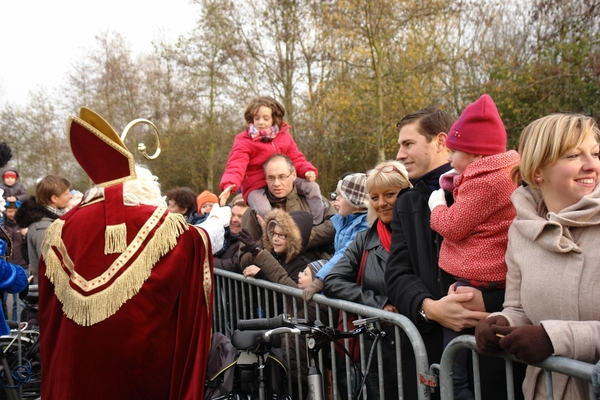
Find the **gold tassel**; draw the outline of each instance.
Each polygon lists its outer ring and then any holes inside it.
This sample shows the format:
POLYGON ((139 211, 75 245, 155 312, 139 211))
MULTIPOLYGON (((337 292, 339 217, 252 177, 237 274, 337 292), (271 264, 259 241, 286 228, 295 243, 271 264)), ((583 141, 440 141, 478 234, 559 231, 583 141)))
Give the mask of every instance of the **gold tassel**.
MULTIPOLYGON (((161 226, 156 229, 152 238, 149 239, 144 249, 122 274, 109 286, 98 292, 88 296, 83 295, 71 287, 69 275, 65 272, 61 263, 54 251, 61 249, 66 252, 60 236, 62 224, 56 230, 58 234, 58 238, 54 232, 53 239, 59 242, 55 250, 48 245, 44 254, 44 260, 46 264, 46 275, 53 284, 56 296, 63 306, 63 311, 67 317, 82 326, 90 326, 102 321, 115 314, 125 302, 137 294, 144 283, 149 277, 155 264, 167 253, 177 245, 179 236, 187 230, 189 226, 180 214, 174 214, 168 213, 161 226)), ((154 216, 166 211, 164 208, 160 207, 155 211, 154 216)), ((62 254, 63 258, 68 257, 68 254, 62 254)), ((149 227, 155 227, 156 223, 149 227)))
POLYGON ((108 254, 121 253, 125 251, 127 247, 126 231, 126 227, 125 222, 117 225, 110 225, 106 226, 105 235, 105 241, 104 254, 107 255, 108 254))

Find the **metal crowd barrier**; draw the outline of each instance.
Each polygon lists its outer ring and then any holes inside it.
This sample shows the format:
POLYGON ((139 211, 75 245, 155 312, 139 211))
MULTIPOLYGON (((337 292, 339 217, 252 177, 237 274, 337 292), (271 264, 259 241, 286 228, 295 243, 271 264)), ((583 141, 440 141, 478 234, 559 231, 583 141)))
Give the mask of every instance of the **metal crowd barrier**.
MULTIPOLYGON (((453 400, 452 366, 455 357, 461 349, 470 349, 472 354, 474 377, 474 395, 477 400, 482 399, 479 369, 479 360, 473 335, 462 335, 452 341, 444 351, 440 364, 429 365, 425 347, 419 332, 411 321, 402 315, 342 300, 328 298, 322 295, 314 295, 313 300, 317 319, 326 319, 332 327, 337 325, 338 312, 342 311, 344 323, 347 319, 347 313, 357 314, 360 318, 375 317, 394 326, 394 341, 396 352, 396 368, 398 372, 398 387, 399 399, 404 399, 402 384, 402 370, 401 333, 405 334, 412 346, 416 362, 418 392, 419 400, 429 399, 431 391, 439 389, 441 400, 453 400), (439 388, 437 382, 433 370, 439 374, 439 388), (319 304, 326 307, 325 313, 319 308, 319 304)), ((215 268, 215 297, 213 323, 213 329, 227 335, 236 329, 238 320, 262 317, 272 317, 286 311, 286 304, 291 298, 293 309, 292 316, 297 316, 299 304, 304 306, 304 315, 308 315, 308 307, 301 299, 302 290, 262 280, 248 279, 239 274, 215 268)), ((594 365, 562 357, 551 357, 534 366, 544 369, 546 385, 547 400, 553 399, 552 386, 552 372, 556 372, 585 380, 590 383, 590 399, 598 399, 591 388, 591 376, 594 365)), ((513 379, 513 362, 520 362, 511 356, 505 357, 508 400, 514 400, 514 391, 521 391, 520 387, 516 388, 513 379)), ((379 381, 380 398, 385 399, 381 341, 376 350, 379 381)), ((285 336, 287 341, 295 340, 296 354, 291 354, 287 345, 286 359, 289 366, 291 359, 299 360, 301 351, 307 352, 305 348, 300 349, 298 335, 285 336)), ((294 399, 303 399, 307 396, 302 391, 300 367, 295 376, 288 375, 288 384, 296 383, 299 392, 293 394, 294 399)), ((361 358, 360 365, 362 372, 365 373, 365 356, 370 346, 366 344, 363 335, 360 339, 361 358)), ((333 400, 341 399, 339 389, 335 383, 333 389, 333 400)), ((324 371, 324 360, 320 355, 319 370, 324 371)), ((350 396, 350 372, 347 372, 348 396, 350 396)), ((336 364, 332 363, 332 375, 336 377, 336 364)), ((346 371, 350 371, 350 361, 346 358, 346 371)), ((334 344, 329 351, 334 355, 334 344)), ((385 369, 395 367, 387 364, 385 369)), ((363 399, 367 392, 363 389, 363 399)), ((345 325, 348 330, 353 327, 345 325)))
MULTIPOLYGON (((439 368, 440 394, 442 399, 453 399, 453 391, 452 368, 454 360, 459 351, 463 349, 470 349, 473 360, 475 399, 481 400, 481 393, 478 355, 474 336, 470 335, 461 335, 449 343, 442 356, 439 368)), ((589 388, 589 399, 597 399, 597 395, 594 392, 591 383, 592 370, 595 365, 563 357, 555 356, 551 356, 540 363, 532 365, 543 369, 544 373, 546 392, 546 398, 550 400, 554 399, 552 383, 552 372, 555 372, 574 377, 584 380, 590 383, 589 388)), ((512 356, 505 356, 507 388, 508 396, 508 400, 514 400, 513 362, 521 362, 512 356)))
MULTIPOLYGON (((304 315, 307 315, 307 305, 301 301, 302 290, 262 280, 245 278, 241 274, 215 269, 215 304, 213 322, 213 329, 225 334, 230 333, 236 329, 238 320, 260 317, 272 317, 284 311, 289 298, 292 299, 294 316, 296 316, 299 303, 305 306, 304 315)), ((429 396, 430 385, 436 385, 437 382, 432 381, 425 347, 419 332, 411 321, 402 315, 342 300, 332 299, 316 294, 313 299, 316 304, 317 319, 328 317, 329 325, 336 326, 339 310, 343 311, 344 322, 348 312, 356 314, 361 318, 377 317, 382 321, 394 326, 394 341, 396 352, 396 365, 398 373, 398 388, 399 398, 403 399, 401 358, 401 336, 402 330, 410 341, 414 352, 419 376, 415 377, 418 386, 419 400, 426 400, 429 396), (317 304, 325 306, 327 310, 324 316, 317 304)), ((380 398, 385 398, 383 369, 393 368, 395 366, 383 365, 381 342, 377 346, 377 358, 380 398)), ((304 399, 307 393, 302 393, 300 370, 298 367, 296 376, 287 376, 291 388, 293 379, 299 391, 293 398, 304 399)), ((364 334, 360 337, 361 359, 361 370, 365 373, 366 353, 371 345, 365 345, 364 334)), ((289 366, 291 357, 298 360, 300 351, 307 351, 299 348, 298 336, 293 335, 285 340, 296 340, 296 355, 291 355, 287 351, 286 358, 289 366)), ((348 394, 350 394, 350 361, 346 358, 347 383, 348 394)), ((340 399, 339 387, 333 383, 333 399, 340 399)), ((332 363, 332 375, 336 377, 337 369, 335 363, 332 363)), ((319 368, 324 371, 324 361, 321 354, 319 368)), ((334 345, 329 349, 334 355, 334 345)), ((363 389, 363 398, 367 397, 363 389)))

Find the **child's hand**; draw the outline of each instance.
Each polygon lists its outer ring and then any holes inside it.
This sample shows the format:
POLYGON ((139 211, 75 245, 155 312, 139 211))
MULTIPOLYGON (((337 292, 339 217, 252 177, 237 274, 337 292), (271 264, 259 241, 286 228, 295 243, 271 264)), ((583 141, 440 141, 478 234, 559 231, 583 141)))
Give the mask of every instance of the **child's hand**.
POLYGON ((434 208, 441 205, 447 206, 444 189, 439 189, 437 190, 433 191, 430 196, 428 203, 429 208, 433 211, 434 208))
POLYGON ((12 196, 8 197, 5 199, 10 202, 15 202, 17 200, 16 197, 12 196))
POLYGON ((219 204, 222 206, 224 206, 229 197, 232 190, 235 186, 236 185, 229 185, 219 196, 219 204))
POLYGON ((316 175, 314 171, 309 171, 305 173, 305 179, 310 182, 314 182, 316 179, 316 175))
POLYGON ((251 265, 247 267, 246 267, 243 272, 244 277, 254 277, 260 270, 261 269, 257 266, 255 265, 251 265))
POLYGON ((310 301, 315 293, 321 293, 323 289, 323 282, 320 278, 315 278, 311 284, 303 290, 302 295, 303 300, 307 302, 310 301))

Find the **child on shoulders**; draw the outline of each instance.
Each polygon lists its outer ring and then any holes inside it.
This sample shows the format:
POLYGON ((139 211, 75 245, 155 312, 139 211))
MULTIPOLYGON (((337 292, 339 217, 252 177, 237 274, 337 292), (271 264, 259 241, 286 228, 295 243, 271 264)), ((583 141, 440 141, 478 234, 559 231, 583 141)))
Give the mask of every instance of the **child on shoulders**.
POLYGON ((294 182, 299 194, 305 196, 311 211, 313 223, 318 225, 323 219, 324 207, 319 186, 315 181, 317 177, 317 170, 299 150, 289 131, 290 126, 283 121, 285 110, 282 105, 271 97, 264 96, 253 99, 246 108, 244 114, 247 129, 237 135, 230 153, 220 185, 222 192, 219 197, 221 206, 225 204, 230 194, 241 188, 245 202, 264 220, 272 208, 266 194, 266 180, 263 169, 263 165, 272 154, 284 154, 290 158, 298 174, 298 178, 294 182))

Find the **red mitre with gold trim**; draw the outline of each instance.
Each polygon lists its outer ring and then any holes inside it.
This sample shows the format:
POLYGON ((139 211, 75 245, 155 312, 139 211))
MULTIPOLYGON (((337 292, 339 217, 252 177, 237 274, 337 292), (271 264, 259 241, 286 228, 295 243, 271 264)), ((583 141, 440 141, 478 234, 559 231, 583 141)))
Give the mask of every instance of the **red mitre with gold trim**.
POLYGON ((104 188, 106 224, 104 253, 107 254, 123 252, 127 246, 126 240, 125 209, 123 202, 123 181, 136 178, 134 158, 115 131, 100 115, 85 107, 81 107, 79 117, 70 116, 67 123, 67 133, 71 149, 76 160, 96 185, 104 188))

